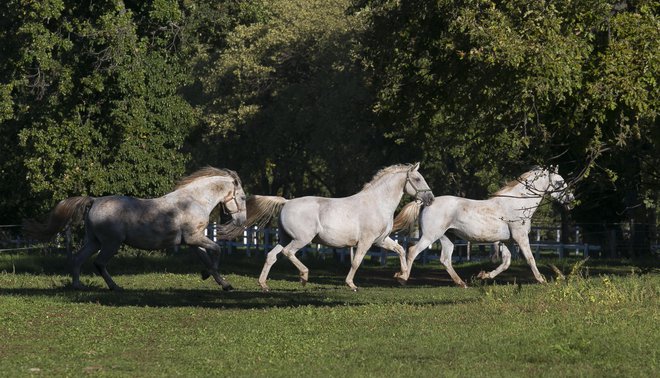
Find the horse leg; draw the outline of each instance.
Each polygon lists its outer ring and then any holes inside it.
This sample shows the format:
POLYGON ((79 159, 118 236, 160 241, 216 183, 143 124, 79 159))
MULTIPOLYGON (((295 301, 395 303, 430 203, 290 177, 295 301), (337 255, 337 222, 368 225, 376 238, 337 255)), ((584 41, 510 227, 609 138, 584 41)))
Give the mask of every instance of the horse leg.
POLYGON ((263 268, 258 281, 263 291, 268 291, 270 290, 266 283, 266 282, 270 269, 277 259, 277 255, 282 251, 283 247, 278 243, 267 255, 263 268))
POLYGON ((78 290, 86 288, 80 283, 80 273, 82 264, 94 253, 98 251, 99 247, 96 241, 94 241, 88 238, 85 242, 83 246, 73 257, 72 261, 70 261, 72 273, 72 288, 78 290))
POLYGON ((407 270, 403 272, 404 273, 398 278, 406 282, 409 278, 414 261, 418 254, 430 246, 434 241, 430 239, 423 235, 416 244, 409 247, 408 251, 407 262, 407 270))
POLYGON ((404 285, 407 281, 401 278, 408 270, 408 266, 406 260, 406 256, 405 251, 402 246, 395 241, 389 237, 387 237, 381 242, 376 245, 378 246, 395 252, 399 255, 400 261, 400 272, 394 274, 394 276, 400 284, 404 285))
POLYGON ((295 256, 295 252, 309 243, 297 240, 293 240, 283 249, 282 253, 296 266, 300 273, 300 281, 303 286, 308 282, 308 275, 309 271, 307 267, 295 256))
POLYGON ((357 248, 354 259, 351 262, 351 268, 345 280, 346 284, 354 291, 358 291, 358 287, 353 283, 353 279, 357 270, 361 264, 362 261, 368 250, 371 245, 371 243, 362 242, 358 242, 357 248))
POLYGON ((477 277, 483 279, 492 279, 505 270, 510 266, 511 256, 510 250, 508 248, 504 243, 501 243, 502 251, 502 262, 497 268, 492 271, 488 273, 481 271, 477 277))
POLYGON ((193 249, 197 254, 197 255, 206 267, 208 272, 221 287, 225 291, 229 291, 233 289, 232 285, 222 277, 219 273, 207 251, 211 250, 218 254, 220 253, 220 247, 216 243, 209 239, 204 236, 196 242, 198 243, 192 244, 189 240, 188 243, 197 247, 193 249))
POLYGON ((536 280, 540 283, 544 283, 546 282, 544 278, 538 270, 529 242, 528 234, 524 231, 519 231, 515 230, 517 231, 512 232, 513 239, 517 242, 524 256, 534 275, 536 280))
POLYGON ((121 244, 116 244, 112 245, 103 245, 99 254, 95 260, 94 264, 98 271, 105 281, 110 290, 122 290, 122 288, 115 283, 109 274, 106 267, 107 263, 117 252, 121 244))
POLYGON ((452 255, 454 247, 454 245, 446 235, 444 235, 440 238, 440 242, 442 247, 440 261, 446 268, 451 277, 456 284, 462 287, 467 288, 467 286, 464 281, 460 278, 453 268, 451 260, 452 255))
MULTIPOLYGON (((222 253, 214 253, 213 256, 210 256, 212 261, 212 271, 218 271, 221 254, 222 253)), ((202 270, 201 275, 201 279, 204 280, 208 279, 211 275, 211 271, 207 270, 202 270)))

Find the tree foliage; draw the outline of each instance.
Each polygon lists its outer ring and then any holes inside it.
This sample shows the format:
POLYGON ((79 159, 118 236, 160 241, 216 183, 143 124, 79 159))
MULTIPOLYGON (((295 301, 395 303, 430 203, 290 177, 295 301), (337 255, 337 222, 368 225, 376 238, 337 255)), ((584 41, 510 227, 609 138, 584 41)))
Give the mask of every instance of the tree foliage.
POLYGON ((393 163, 423 160, 422 170, 436 193, 483 198, 532 164, 559 164, 562 175, 570 179, 582 203, 572 212, 575 221, 597 223, 630 220, 655 224, 658 217, 660 132, 657 128, 660 26, 657 0, 464 1, 323 0, 180 0, 126 1, 10 0, 0 4, 0 46, 4 54, 0 64, 0 141, 4 150, 0 159, 0 212, 5 223, 43 210, 64 197, 80 194, 129 194, 146 197, 165 193, 185 170, 208 164, 238 169, 249 192, 299 196, 307 194, 341 196, 355 192, 378 168, 393 163))

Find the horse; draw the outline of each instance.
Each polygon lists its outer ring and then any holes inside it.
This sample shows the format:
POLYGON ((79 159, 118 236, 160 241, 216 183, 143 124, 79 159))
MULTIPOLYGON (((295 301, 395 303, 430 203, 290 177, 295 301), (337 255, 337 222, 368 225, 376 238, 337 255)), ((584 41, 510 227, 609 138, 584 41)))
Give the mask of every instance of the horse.
POLYGON ((254 224, 265 225, 278 213, 279 242, 267 255, 258 283, 265 292, 270 290, 266 282, 270 269, 277 259, 277 255, 281 252, 299 269, 301 283, 305 285, 308 280, 309 269, 295 256, 295 252, 311 242, 318 243, 337 248, 356 247, 355 254, 351 261, 351 267, 345 282, 354 291, 359 290, 353 282, 354 276, 369 248, 374 244, 397 253, 400 259, 401 271, 396 274, 395 278, 406 271, 405 250, 395 241, 389 237, 393 222, 393 215, 404 193, 411 195, 426 205, 430 205, 434 197, 423 176, 418 171, 420 163, 394 165, 384 168, 377 172, 361 191, 351 196, 342 198, 330 198, 310 196, 288 200, 278 196, 250 196, 247 201, 247 227, 254 224))
MULTIPOLYGON (((468 287, 452 268, 451 259, 454 245, 445 234, 449 231, 465 240, 476 242, 500 242, 512 239, 518 244, 537 281, 541 283, 546 282, 538 270, 529 243, 528 235, 531 228, 531 219, 546 194, 566 207, 574 201, 574 197, 563 178, 559 175, 556 168, 547 169, 536 167, 509 183, 486 200, 474 200, 451 196, 441 196, 436 198, 432 205, 422 208, 416 201, 404 206, 394 221, 393 231, 410 230, 418 219, 421 233, 419 241, 408 249, 407 270, 399 278, 404 282, 408 280, 414 260, 418 254, 439 239, 442 247, 440 260, 456 284, 463 287, 468 287)), ((480 272, 477 278, 492 279, 510 266, 511 253, 504 243, 500 243, 502 248, 502 263, 491 272, 480 272)))
POLYGON ((83 218, 85 233, 83 245, 71 261, 73 289, 83 289, 80 279, 81 266, 88 257, 100 250, 94 264, 110 290, 121 290, 108 273, 106 266, 110 258, 116 254, 122 244, 137 248, 150 250, 167 248, 184 244, 192 247, 205 265, 209 275, 225 290, 231 290, 232 286, 218 273, 219 245, 205 236, 211 212, 221 203, 224 209, 232 218, 230 222, 219 227, 221 235, 224 231, 243 225, 246 220, 246 198, 238 174, 232 170, 205 167, 179 180, 173 191, 159 198, 143 199, 118 195, 101 197, 81 196, 64 199, 57 204, 43 223, 31 219, 24 221, 24 235, 39 240, 49 240, 77 218, 83 218), (215 261, 207 254, 209 250, 215 252, 215 261))

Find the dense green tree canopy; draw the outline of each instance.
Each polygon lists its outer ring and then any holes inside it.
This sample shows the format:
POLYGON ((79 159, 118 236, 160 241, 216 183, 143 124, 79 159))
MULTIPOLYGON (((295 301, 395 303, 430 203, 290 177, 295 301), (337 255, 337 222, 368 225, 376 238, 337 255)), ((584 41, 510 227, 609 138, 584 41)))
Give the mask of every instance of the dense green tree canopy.
POLYGON ((576 222, 657 222, 660 167, 658 116, 659 103, 660 29, 657 0, 463 1, 323 0, 180 0, 126 1, 10 0, 0 4, 0 144, 0 212, 4 224, 43 211, 62 198, 80 194, 102 195, 118 193, 146 197, 163 194, 188 170, 208 164, 238 169, 249 192, 298 196, 308 194, 343 196, 355 192, 380 166, 422 160, 422 170, 436 193, 483 198, 532 164, 559 164, 562 175, 571 180, 581 202, 572 214, 576 222))

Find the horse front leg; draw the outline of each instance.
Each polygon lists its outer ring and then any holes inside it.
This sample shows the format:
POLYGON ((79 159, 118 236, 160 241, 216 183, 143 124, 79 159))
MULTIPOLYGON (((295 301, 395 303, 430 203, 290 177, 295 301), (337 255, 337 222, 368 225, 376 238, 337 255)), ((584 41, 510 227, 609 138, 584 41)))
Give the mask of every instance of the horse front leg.
POLYGON ((463 281, 455 271, 452 265, 452 257, 454 245, 449 238, 445 234, 440 238, 440 242, 442 247, 440 261, 445 267, 447 271, 450 275, 453 281, 458 285, 464 288, 467 288, 467 284, 463 281))
POLYGON ((408 250, 407 261, 407 270, 403 272, 404 273, 398 277, 405 282, 409 279, 411 271, 414 261, 418 255, 420 253, 427 248, 432 244, 433 240, 427 238, 423 235, 415 245, 410 246, 408 250))
POLYGON ((356 252, 354 257, 351 262, 351 268, 348 273, 345 281, 351 290, 356 291, 358 290, 358 287, 354 284, 353 279, 357 270, 361 264, 362 261, 372 243, 373 242, 366 243, 362 242, 358 242, 356 252))
POLYGON ((517 242, 525 258, 533 273, 536 280, 540 283, 544 283, 546 282, 544 278, 539 271, 536 264, 535 259, 532 252, 529 244, 529 240, 528 233, 523 230, 513 230, 512 235, 513 239, 517 242))
POLYGON ((406 256, 404 248, 395 241, 389 237, 388 237, 375 245, 395 252, 399 255, 400 261, 400 272, 395 273, 394 278, 402 285, 406 284, 406 280, 402 278, 408 270, 408 265, 406 260, 406 256))
POLYGON ((502 262, 497 268, 492 271, 487 273, 483 271, 480 272, 477 277, 481 279, 491 279, 495 277, 505 270, 510 266, 511 257, 511 253, 507 246, 503 243, 497 243, 503 249, 501 254, 502 258, 502 262))
POLYGON ((218 268, 206 251, 210 250, 219 255, 221 252, 221 247, 205 236, 200 236, 202 237, 192 238, 185 241, 192 247, 197 247, 194 250, 207 269, 209 273, 222 288, 225 291, 233 290, 233 286, 218 273, 218 268))

